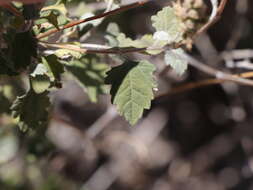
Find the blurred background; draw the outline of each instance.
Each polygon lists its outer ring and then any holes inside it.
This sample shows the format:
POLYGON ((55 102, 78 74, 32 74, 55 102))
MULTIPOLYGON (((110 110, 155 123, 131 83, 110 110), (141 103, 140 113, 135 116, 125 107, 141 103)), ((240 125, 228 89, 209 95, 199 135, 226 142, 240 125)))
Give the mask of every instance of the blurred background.
MULTIPOLYGON (((66 76, 64 80, 63 88, 50 94, 54 105, 48 128, 42 128, 28 134, 21 132, 18 128, 7 125, 8 121, 3 114, 0 118, 0 190, 148 190, 253 190, 253 88, 229 82, 173 93, 178 86, 207 79, 209 76, 192 67, 181 77, 177 76, 170 68, 164 68, 164 62, 163 55, 151 57, 131 53, 130 57, 148 59, 157 66, 156 78, 159 84, 157 98, 153 101, 151 110, 145 112, 144 117, 136 126, 132 127, 121 117, 117 113, 115 107, 110 104, 110 96, 106 95, 101 96, 96 104, 91 103, 81 87, 77 83, 66 76)), ((229 1, 221 18, 208 32, 199 36, 190 54, 204 63, 223 71, 230 73, 250 72, 253 68, 253 0, 235 0, 229 1)), ((170 1, 158 0, 141 7, 106 19, 94 32, 91 38, 85 40, 91 42, 103 43, 102 37, 109 22, 116 22, 122 31, 130 37, 135 38, 153 31, 149 18, 170 1)), ((87 5, 91 10, 100 10, 106 8, 103 2, 90 1, 87 5)), ((81 8, 84 4, 77 2, 76 7, 72 7, 73 11, 81 8)), ((126 0, 122 3, 130 3, 126 0)))

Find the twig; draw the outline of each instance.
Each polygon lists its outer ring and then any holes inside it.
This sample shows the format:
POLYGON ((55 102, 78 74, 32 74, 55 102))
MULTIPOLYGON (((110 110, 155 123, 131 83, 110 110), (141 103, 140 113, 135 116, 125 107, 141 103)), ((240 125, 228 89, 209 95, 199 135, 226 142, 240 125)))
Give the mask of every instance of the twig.
POLYGON ((201 71, 202 71, 208 74, 213 76, 218 79, 223 80, 235 82, 244 85, 253 86, 253 81, 248 79, 241 78, 237 76, 231 74, 225 73, 221 71, 207 65, 202 63, 193 57, 189 55, 185 55, 188 60, 189 65, 190 65, 201 71))
POLYGON ((90 21, 94 20, 108 16, 114 15, 127 10, 132 9, 137 7, 142 6, 147 3, 153 0, 143 0, 141 1, 127 5, 111 11, 103 13, 99 15, 93 16, 85 19, 74 21, 71 22, 63 26, 62 28, 58 29, 53 29, 46 32, 38 35, 37 38, 38 39, 44 38, 49 36, 60 31, 62 31, 68 28, 70 28, 77 25, 90 21))
POLYGON ((228 1, 229 0, 221 0, 221 1, 218 8, 215 7, 216 3, 215 4, 215 0, 212 0, 213 10, 211 16, 209 20, 205 25, 200 28, 194 36, 194 38, 200 34, 206 31, 214 24, 219 20, 221 16, 228 1))
MULTIPOLYGON (((58 48, 67 49, 75 51, 82 53, 88 53, 115 54, 121 54, 137 52, 144 52, 147 50, 152 50, 148 48, 136 48, 132 47, 122 48, 113 48, 106 46, 92 44, 93 47, 91 49, 91 44, 85 48, 80 48, 76 46, 68 44, 57 44, 44 42, 40 42, 40 44, 49 47, 53 47, 58 48)), ((184 55, 186 56, 181 58, 183 59, 187 59, 189 64, 197 69, 215 77, 218 79, 223 80, 232 81, 240 84, 245 85, 253 86, 253 81, 235 76, 231 74, 225 73, 221 71, 202 63, 191 56, 189 55, 184 55)))
POLYGON ((235 50, 225 51, 221 53, 222 58, 226 59, 224 60, 240 59, 247 59, 251 58, 249 59, 253 58, 253 50, 251 49, 237 49, 235 50))
POLYGON ((102 54, 122 54, 138 52, 143 52, 147 50, 147 48, 136 48, 132 47, 120 48, 117 47, 115 48, 107 46, 100 45, 94 44, 88 44, 87 47, 84 43, 81 49, 80 47, 74 45, 61 43, 55 43, 39 42, 39 44, 45 47, 51 47, 56 48, 67 49, 79 52, 79 53, 102 54))
MULTIPOLYGON (((196 82, 192 82, 176 87, 171 89, 167 92, 163 94, 158 95, 156 98, 156 99, 161 98, 168 96, 174 95, 198 88, 205 87, 212 85, 220 84, 227 81, 228 80, 220 79, 207 79, 205 80, 204 80, 196 82)), ((235 75, 232 76, 236 77, 245 78, 249 78, 253 77, 253 72, 246 72, 244 73, 239 74, 235 75)))

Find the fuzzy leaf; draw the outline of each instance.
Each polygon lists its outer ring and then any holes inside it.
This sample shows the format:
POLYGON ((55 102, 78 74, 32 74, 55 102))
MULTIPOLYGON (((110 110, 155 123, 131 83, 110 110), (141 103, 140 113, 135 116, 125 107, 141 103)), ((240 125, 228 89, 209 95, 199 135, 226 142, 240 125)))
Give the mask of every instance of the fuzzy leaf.
POLYGON ((157 13, 157 15, 151 17, 153 27, 155 28, 157 32, 153 35, 157 38, 164 39, 165 35, 164 34, 164 32, 168 34, 165 40, 169 43, 175 42, 179 42, 183 37, 183 23, 178 16, 177 16, 172 8, 168 6, 168 7, 163 8, 162 10, 157 13), (162 35, 164 35, 160 37, 157 36, 162 35))
POLYGON ((165 62, 166 64, 171 66, 175 71, 178 75, 182 75, 187 69, 188 65, 187 63, 187 59, 185 57, 184 50, 180 48, 178 49, 170 50, 165 52, 165 62))
POLYGON ((154 97, 152 89, 156 87, 156 84, 153 78, 152 74, 155 70, 155 66, 147 61, 135 62, 128 61, 121 65, 113 68, 107 73, 106 83, 112 85, 111 88, 112 103, 116 105, 120 114, 120 115, 124 116, 127 121, 132 125, 136 124, 136 123, 143 114, 144 109, 150 109, 151 101, 154 97))

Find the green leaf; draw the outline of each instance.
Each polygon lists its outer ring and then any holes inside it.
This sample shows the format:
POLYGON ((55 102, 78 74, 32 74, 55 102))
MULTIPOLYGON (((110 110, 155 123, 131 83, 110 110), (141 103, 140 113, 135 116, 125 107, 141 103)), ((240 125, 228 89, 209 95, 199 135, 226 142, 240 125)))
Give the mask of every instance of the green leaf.
POLYGON ((48 70, 47 70, 46 66, 42 64, 38 64, 34 70, 33 73, 30 74, 31 85, 34 91, 39 94, 47 90, 50 86, 50 79, 47 75, 48 70))
POLYGON ((120 32, 119 26, 115 23, 109 23, 107 27, 106 32, 114 36, 117 36, 120 32))
POLYGON ((157 15, 151 17, 153 27, 155 28, 157 32, 154 34, 154 38, 156 39, 163 40, 167 41, 168 43, 177 42, 181 41, 183 38, 183 33, 184 35, 183 29, 184 25, 182 21, 180 19, 175 13, 174 9, 168 6, 168 7, 163 8, 162 10, 157 13, 157 15))
MULTIPOLYGON (((40 18, 36 20, 35 24, 40 25, 47 22, 51 24, 56 28, 59 29, 59 26, 61 26, 69 22, 69 18, 67 16, 67 10, 64 4, 62 3, 58 3, 60 4, 50 5, 52 6, 47 6, 41 9, 40 14, 40 18)), ((46 31, 52 27, 48 26, 47 27, 46 31)))
POLYGON ((64 73, 64 68, 62 64, 58 59, 57 56, 52 54, 53 55, 45 56, 47 57, 42 57, 42 61, 43 65, 47 68, 47 74, 49 77, 51 82, 57 87, 61 87, 61 74, 64 73))
POLYGON ((154 39, 152 35, 148 34, 144 35, 143 37, 139 39, 133 40, 131 38, 127 38, 124 33, 120 33, 117 37, 118 43, 120 48, 121 47, 128 47, 143 48, 147 48, 147 50, 146 52, 152 55, 154 55, 158 54, 162 52, 162 47, 164 47, 167 43, 167 42, 159 40, 154 39))
POLYGON ((42 64, 38 64, 34 70, 30 75, 33 77, 36 77, 36 75, 43 75, 47 73, 47 68, 42 64))
MULTIPOLYGON (((54 54, 58 57, 60 58, 64 58, 68 56, 71 56, 75 58, 80 59, 82 57, 82 53, 72 50, 66 49, 60 49, 56 50, 54 54)), ((79 48, 79 46, 75 46, 77 47, 79 48)), ((74 48, 74 45, 72 45, 73 46, 74 48)))
POLYGON ((37 94, 31 89, 25 95, 21 96, 16 99, 11 107, 13 118, 17 118, 19 127, 24 131, 41 126, 43 126, 47 123, 48 119, 48 114, 50 103, 48 95, 48 91, 43 92, 45 93, 37 94))
POLYGON ((58 18, 58 14, 57 14, 53 11, 51 11, 49 15, 43 18, 46 18, 48 21, 50 23, 59 30, 58 18))
POLYGON ((6 51, 6 55, 10 55, 9 58, 13 63, 14 64, 13 67, 14 67, 16 71, 22 70, 27 68, 27 66, 31 64, 32 58, 37 56, 37 42, 32 33, 28 31, 29 32, 24 32, 15 34, 14 37, 9 44, 9 46, 7 50, 6 51))
POLYGON ((119 43, 118 42, 117 37, 120 33, 120 30, 117 24, 115 23, 111 23, 107 26, 105 38, 108 42, 110 46, 115 47, 117 47, 119 43))
POLYGON ((92 102, 97 102, 97 98, 99 94, 103 94, 106 93, 106 86, 104 85, 104 81, 105 73, 108 69, 108 65, 99 62, 99 60, 95 57, 90 57, 86 56, 79 60, 74 60, 70 62, 65 64, 65 67, 69 73, 71 73, 79 83, 85 90, 89 97, 92 102))
POLYGON ((112 85, 111 88, 112 103, 116 105, 120 114, 120 115, 124 116, 126 120, 130 122, 131 125, 134 125, 143 114, 144 109, 150 109, 151 101, 154 97, 152 89, 157 87, 152 74, 155 70, 155 66, 147 61, 136 62, 128 61, 123 64, 119 66, 112 68, 107 74, 106 83, 112 85))
POLYGON ((50 80, 48 76, 46 75, 35 75, 37 76, 33 77, 30 78, 31 82, 32 89, 38 94, 42 93, 48 90, 50 86, 50 80))
POLYGON ((184 50, 180 48, 179 49, 169 50, 165 52, 165 61, 166 65, 170 65, 175 71, 178 75, 182 75, 187 69, 188 67, 187 60, 185 56, 184 50))
POLYGON ((64 4, 65 3, 60 3, 58 4, 57 4, 49 6, 42 8, 41 12, 43 12, 41 13, 45 12, 49 10, 53 10, 57 11, 62 14, 66 16, 67 12, 67 10, 64 4))

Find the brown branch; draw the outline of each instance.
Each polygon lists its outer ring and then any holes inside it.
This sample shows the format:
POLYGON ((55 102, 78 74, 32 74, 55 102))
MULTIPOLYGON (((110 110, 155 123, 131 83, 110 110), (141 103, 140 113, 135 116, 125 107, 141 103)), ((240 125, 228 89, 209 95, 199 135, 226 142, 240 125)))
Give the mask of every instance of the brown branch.
POLYGON ((200 28, 194 36, 194 38, 200 34, 206 31, 219 20, 223 12, 228 1, 229 0, 221 0, 221 1, 218 8, 216 16, 205 24, 205 25, 200 28))
POLYGON ((147 3, 153 0, 143 0, 141 1, 127 5, 111 11, 103 13, 99 15, 94 16, 81 20, 73 21, 63 26, 62 28, 58 29, 53 29, 46 32, 38 35, 37 38, 38 39, 44 38, 56 33, 60 31, 62 31, 68 28, 70 28, 77 25, 90 21, 94 20, 108 16, 114 15, 127 10, 132 9, 137 7, 142 6, 147 3))
MULTIPOLYGON (((183 93, 190 90, 194 90, 195 89, 219 84, 229 81, 230 80, 222 79, 217 79, 213 78, 215 79, 208 79, 196 82, 191 82, 186 84, 180 85, 182 86, 175 87, 171 89, 167 92, 163 94, 156 96, 156 99, 165 97, 175 95, 181 93, 183 93)), ((244 72, 246 73, 236 74, 238 75, 233 75, 234 77, 243 78, 252 78, 253 76, 253 72, 244 72)))

